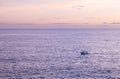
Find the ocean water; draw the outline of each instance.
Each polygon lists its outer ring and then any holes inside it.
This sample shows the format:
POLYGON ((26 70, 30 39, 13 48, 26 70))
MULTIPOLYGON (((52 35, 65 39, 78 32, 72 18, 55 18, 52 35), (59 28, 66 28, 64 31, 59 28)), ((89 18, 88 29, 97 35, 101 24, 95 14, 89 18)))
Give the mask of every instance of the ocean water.
POLYGON ((0 79, 120 79, 120 29, 20 29, 22 30, 16 29, 1 29, 0 32, 0 79), (89 54, 85 55, 81 55, 79 51, 86 50, 89 54))

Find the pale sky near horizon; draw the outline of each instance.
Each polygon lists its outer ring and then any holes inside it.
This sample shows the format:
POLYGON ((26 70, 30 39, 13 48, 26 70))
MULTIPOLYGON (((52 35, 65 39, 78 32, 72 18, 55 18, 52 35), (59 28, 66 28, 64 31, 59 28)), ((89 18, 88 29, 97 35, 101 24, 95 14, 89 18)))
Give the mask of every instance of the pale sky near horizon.
POLYGON ((22 27, 26 26, 29 27, 29 26, 34 27, 35 25, 38 27, 53 27, 51 26, 58 27, 60 26, 65 27, 72 27, 91 26, 104 26, 104 25, 108 27, 109 26, 113 26, 119 27, 120 23, 120 0, 0 0, 0 27, 12 27, 10 26, 19 27, 23 26, 22 27))

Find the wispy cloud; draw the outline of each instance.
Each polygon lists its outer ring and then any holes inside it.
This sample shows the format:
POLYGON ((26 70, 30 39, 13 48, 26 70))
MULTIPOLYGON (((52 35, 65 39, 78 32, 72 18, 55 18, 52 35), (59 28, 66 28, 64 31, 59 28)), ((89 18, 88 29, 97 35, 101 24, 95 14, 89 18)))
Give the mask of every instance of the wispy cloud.
POLYGON ((109 23, 112 24, 120 24, 120 22, 111 22, 113 23, 109 23))
POLYGON ((52 24, 63 25, 68 25, 69 24, 69 25, 73 23, 51 23, 52 24))
POLYGON ((77 6, 73 6, 71 7, 79 10, 80 10, 86 6, 78 5, 77 6))
POLYGON ((62 18, 56 17, 52 17, 53 19, 57 20, 64 19, 62 18))

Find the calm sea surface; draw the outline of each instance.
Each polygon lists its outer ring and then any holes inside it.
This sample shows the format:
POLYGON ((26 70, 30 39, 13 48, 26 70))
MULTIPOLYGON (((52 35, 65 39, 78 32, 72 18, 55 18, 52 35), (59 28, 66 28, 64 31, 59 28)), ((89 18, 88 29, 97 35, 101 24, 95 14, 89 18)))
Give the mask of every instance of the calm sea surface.
POLYGON ((0 32, 0 79, 120 79, 120 29, 32 29, 34 30, 28 29, 20 29, 22 30, 14 29, 1 29, 0 32), (89 54, 85 55, 81 55, 79 51, 86 50, 89 54))

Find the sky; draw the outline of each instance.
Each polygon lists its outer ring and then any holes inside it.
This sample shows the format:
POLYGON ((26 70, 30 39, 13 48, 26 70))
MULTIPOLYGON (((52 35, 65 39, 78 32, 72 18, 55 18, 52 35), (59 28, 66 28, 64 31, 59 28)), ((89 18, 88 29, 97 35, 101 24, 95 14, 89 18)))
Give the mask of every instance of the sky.
POLYGON ((9 28, 13 27, 22 28, 26 27, 37 28, 51 28, 55 27, 70 28, 89 27, 120 27, 120 0, 0 0, 0 28, 9 28))

